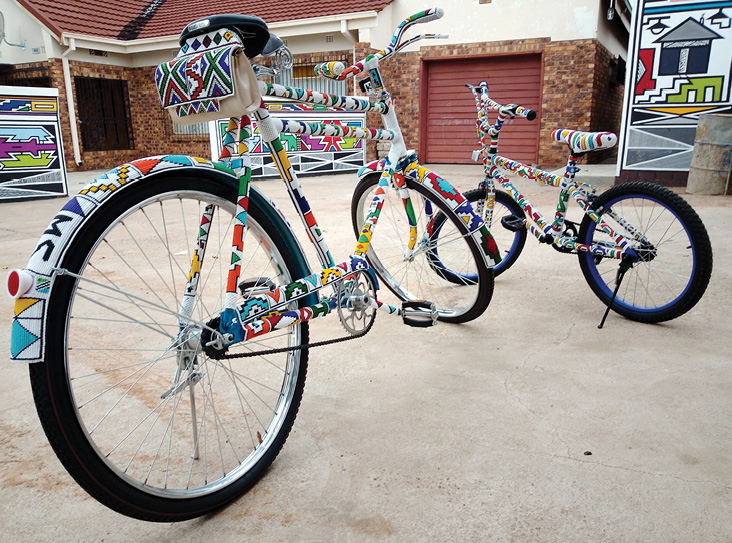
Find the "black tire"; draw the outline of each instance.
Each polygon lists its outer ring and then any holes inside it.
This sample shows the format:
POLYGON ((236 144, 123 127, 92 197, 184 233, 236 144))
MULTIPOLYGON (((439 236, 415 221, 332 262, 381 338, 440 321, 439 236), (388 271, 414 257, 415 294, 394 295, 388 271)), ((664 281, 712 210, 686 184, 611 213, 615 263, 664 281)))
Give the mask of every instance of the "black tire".
MULTIPOLYGON (((45 362, 30 365, 30 377, 38 415, 56 455, 75 480, 97 500, 121 514, 148 521, 182 521, 214 511, 241 495, 261 478, 284 444, 299 409, 307 370, 308 349, 242 359, 214 360, 201 351, 200 323, 210 322, 221 310, 230 258, 232 218, 238 190, 232 178, 215 172, 156 176, 128 185, 109 198, 81 227, 61 265, 84 279, 66 275, 57 277, 49 301, 45 362), (216 205, 191 321, 179 327, 178 314, 205 202, 216 205), (183 349, 176 349, 183 342, 180 327, 190 333, 183 349)), ((276 282, 287 282, 306 275, 305 260, 280 217, 256 190, 251 191, 242 263, 243 278, 266 276, 276 282)), ((307 323, 229 349, 230 354, 308 343, 307 323)))
MULTIPOLYGON (((502 218, 512 216, 522 220, 526 218, 524 212, 518 203, 505 191, 496 190, 494 208, 491 223, 487 225, 496 243, 502 258, 501 262, 492 267, 495 277, 507 270, 515 263, 524 247, 527 236, 526 226, 515 231, 509 229, 500 222, 502 218)), ((461 282, 464 278, 460 275, 451 273, 440 260, 437 251, 433 268, 452 282, 461 282)), ((485 190, 478 188, 463 193, 476 210, 475 204, 485 199, 485 190)), ((439 236, 446 216, 440 212, 435 217, 432 237, 436 240, 439 236)))
MULTIPOLYGON (((401 199, 394 190, 388 191, 366 258, 384 284, 402 301, 426 300, 435 304, 439 320, 455 323, 467 322, 480 316, 489 305, 493 290, 493 273, 491 267, 486 266, 479 246, 469 234, 466 226, 444 202, 436 198, 421 184, 407 178, 406 183, 417 219, 418 240, 414 252, 406 253, 409 234, 407 216, 401 199), (443 235, 436 245, 429 239, 425 215, 425 205, 429 205, 450 219, 443 224, 443 235), (455 283, 435 272, 430 261, 435 250, 439 250, 441 259, 450 269, 471 278, 455 283)), ((358 237, 380 179, 380 173, 373 173, 363 177, 355 189, 352 200, 351 211, 354 230, 358 237)))
MULTIPOLYGON (((677 318, 691 309, 704 294, 712 272, 712 250, 708 235, 702 221, 688 203, 669 189, 649 183, 629 183, 613 187, 597 197, 591 206, 617 233, 623 235, 640 257, 626 273, 612 307, 614 311, 632 320, 649 323, 661 322, 677 318), (634 240, 625 228, 609 215, 610 209, 636 228, 651 244, 646 245, 634 240)), ((593 291, 606 306, 609 302, 614 289, 619 260, 594 255, 587 252, 579 252, 579 263, 585 277, 593 291)), ((581 224, 579 238, 581 243, 610 243, 610 237, 597 230, 595 222, 586 214, 581 224)))

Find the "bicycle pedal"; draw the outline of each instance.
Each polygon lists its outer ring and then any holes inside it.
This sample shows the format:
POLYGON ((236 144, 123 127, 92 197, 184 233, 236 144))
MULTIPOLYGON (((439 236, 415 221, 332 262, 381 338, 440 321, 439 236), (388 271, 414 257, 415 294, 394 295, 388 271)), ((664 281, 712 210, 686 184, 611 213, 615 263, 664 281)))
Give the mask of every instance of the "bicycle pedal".
POLYGON ((434 303, 423 300, 403 302, 402 307, 402 316, 404 324, 415 327, 429 327, 436 324, 438 317, 437 310, 434 303))
POLYGON ((515 232, 519 231, 525 227, 525 223, 523 219, 513 215, 509 216, 506 216, 501 219, 501 223, 503 227, 511 231, 515 232))

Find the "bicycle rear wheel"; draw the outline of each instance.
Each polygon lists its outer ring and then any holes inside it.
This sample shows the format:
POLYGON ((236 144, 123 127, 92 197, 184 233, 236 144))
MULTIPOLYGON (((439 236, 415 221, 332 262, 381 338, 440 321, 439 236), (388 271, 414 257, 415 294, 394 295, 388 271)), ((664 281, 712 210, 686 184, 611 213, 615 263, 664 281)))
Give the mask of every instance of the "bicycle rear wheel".
MULTIPOLYGON (((680 316, 692 308, 700 299, 708 284, 712 269, 712 248, 705 228, 700 218, 687 202, 666 188, 648 183, 630 183, 614 186, 599 196, 593 204, 593 208, 618 234, 622 234, 640 257, 626 273, 612 307, 616 312, 633 320, 650 323, 666 321, 680 316), (637 240, 624 225, 624 220, 637 230, 641 238, 637 240)), ((585 252, 579 252, 579 263, 587 282, 597 296, 607 305, 614 291, 619 260, 600 256, 585 252)), ((579 235, 582 244, 603 243, 614 246, 610 237, 599 230, 595 222, 586 214, 581 225, 579 235)))
MULTIPOLYGON (((180 521, 208 513, 233 500, 253 485, 277 456, 293 424, 301 400, 307 368, 308 348, 238 360, 214 359, 205 354, 200 336, 221 310, 229 265, 237 186, 229 176, 195 175, 183 177, 164 176, 141 180, 115 193, 83 226, 61 265, 70 273, 58 276, 49 301, 45 363, 30 365, 30 377, 39 417, 57 456, 76 481, 96 499, 121 514, 149 521, 180 521), (179 324, 179 314, 203 213, 207 205, 214 205, 205 257, 201 262, 192 318, 179 324)), ((262 278, 285 283, 305 275, 304 259, 273 208, 253 189, 251 196, 242 256, 242 278, 262 278)), ((230 353, 254 352, 276 347, 301 347, 308 342, 308 324, 301 324, 230 349, 230 353)))
MULTIPOLYGON (((434 198, 427 188, 407 178, 406 183, 417 220, 417 243, 413 251, 408 251, 409 227, 403 201, 395 191, 388 190, 366 257, 382 281, 401 301, 426 300, 435 303, 440 321, 458 323, 470 321, 482 314, 489 305, 493 290, 493 272, 485 264, 478 245, 468 233, 465 225, 445 203, 434 198), (430 206, 434 213, 440 212, 446 217, 438 240, 430 239, 432 220, 425 219, 430 206), (459 282, 447 278, 449 273, 456 273, 463 277, 459 282), (437 253, 443 268, 435 272, 434 263, 437 253)), ((366 176, 359 182, 353 195, 351 209, 354 230, 358 236, 369 209, 381 175, 374 173, 366 176)))
MULTIPOLYGON (((515 230, 508 229, 502 222, 502 218, 515 218, 522 221, 525 217, 525 213, 518 203, 513 200, 509 194, 504 191, 495 190, 495 201, 491 223, 487 225, 496 243, 502 258, 501 262, 493 266, 494 276, 499 275, 510 268, 516 261, 520 255, 526 242, 527 232, 525 226, 515 230)), ((438 250, 435 255, 434 269, 441 269, 446 278, 454 282, 462 282, 465 278, 461 275, 450 271, 440 259, 438 250)), ((485 190, 479 188, 464 192, 465 198, 473 204, 474 209, 476 203, 485 200, 485 190)), ((446 219, 445 215, 440 212, 435 217, 432 238, 437 240, 441 234, 443 225, 446 219)))

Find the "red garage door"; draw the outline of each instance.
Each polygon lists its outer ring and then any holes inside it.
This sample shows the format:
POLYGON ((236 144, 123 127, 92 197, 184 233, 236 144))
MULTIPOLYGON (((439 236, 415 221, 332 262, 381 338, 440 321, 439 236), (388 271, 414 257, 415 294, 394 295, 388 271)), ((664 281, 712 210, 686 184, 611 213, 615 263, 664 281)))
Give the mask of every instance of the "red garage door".
POLYGON ((483 57, 446 60, 425 60, 423 76, 426 80, 426 100, 420 109, 420 160, 429 163, 470 163, 472 150, 479 148, 475 126, 476 110, 473 95, 464 85, 468 83, 476 85, 482 80, 488 81, 490 97, 502 104, 515 103, 535 110, 539 116, 532 122, 520 117, 501 131, 498 153, 529 164, 537 163, 540 119, 542 63, 540 54, 483 57))

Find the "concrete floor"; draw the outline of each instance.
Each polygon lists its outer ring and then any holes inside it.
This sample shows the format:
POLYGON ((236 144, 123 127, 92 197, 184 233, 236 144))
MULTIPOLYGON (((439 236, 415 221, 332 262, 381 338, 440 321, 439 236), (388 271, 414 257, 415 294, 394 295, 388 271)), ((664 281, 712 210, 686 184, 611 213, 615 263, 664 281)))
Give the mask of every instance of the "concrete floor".
MULTIPOLYGON (((684 195, 706 223, 715 253, 714 273, 705 297, 691 313, 663 325, 641 325, 611 314, 603 331, 596 328, 604 309, 585 283, 574 256, 563 255, 529 240, 519 263, 497 280, 493 302, 485 314, 472 323, 413 330, 381 315, 367 338, 313 350, 304 399, 291 436, 268 474, 253 490, 215 515, 177 524, 150 524, 122 517, 89 498, 64 471, 47 442, 36 416, 25 366, 6 363, 0 383, 0 532, 4 541, 413 541, 654 541, 705 542, 732 541, 732 246, 732 198, 684 195)), ((0 204, 1 269, 23 266, 43 230, 65 200, 0 204)), ((303 183, 336 259, 347 256, 353 247, 348 211, 354 176, 307 177, 303 183)), ((446 168, 436 167, 463 190, 480 175, 479 167, 446 168)), ((541 209, 550 209, 556 191, 524 181, 520 185, 541 209)), ((0 352, 8 353, 12 303, 0 296, 0 312, 7 318, 0 330, 0 352)), ((313 340, 324 339, 343 333, 336 318, 312 324, 313 340)), ((279 181, 263 181, 260 186, 277 197, 293 220, 279 181)), ((76 192, 87 175, 72 175, 71 192, 76 192)))

